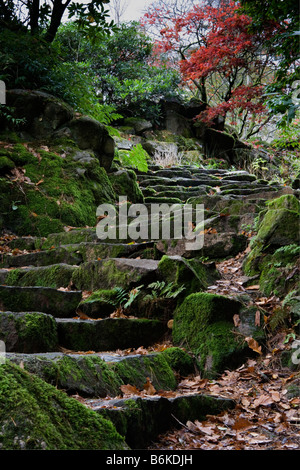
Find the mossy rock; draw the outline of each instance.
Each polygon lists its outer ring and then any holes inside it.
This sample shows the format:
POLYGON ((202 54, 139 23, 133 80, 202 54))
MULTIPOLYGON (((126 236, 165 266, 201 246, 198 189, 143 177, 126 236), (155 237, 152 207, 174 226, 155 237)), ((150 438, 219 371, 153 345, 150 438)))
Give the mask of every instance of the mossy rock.
POLYGON ((63 264, 26 268, 16 268, 8 271, 5 280, 5 284, 12 286, 28 287, 30 286, 49 287, 53 288, 66 287, 70 284, 73 274, 78 268, 75 266, 61 263, 63 264))
POLYGON ((40 377, 48 383, 71 394, 76 394, 87 397, 104 397, 120 395, 120 386, 129 384, 143 390, 148 377, 156 390, 174 390, 177 385, 177 377, 180 371, 192 370, 187 368, 192 358, 178 348, 169 348, 171 353, 166 356, 165 352, 142 355, 138 354, 123 356, 105 353, 103 354, 91 353, 87 355, 78 353, 70 353, 66 354, 54 352, 50 353, 29 354, 15 353, 6 353, 6 359, 16 364, 22 363, 25 370, 40 377))
POLYGON ((144 197, 141 191, 137 182, 137 178, 136 174, 133 170, 127 169, 129 170, 120 170, 116 172, 112 173, 108 175, 113 188, 115 192, 118 196, 126 196, 128 201, 132 203, 144 203, 144 197))
POLYGON ((40 240, 36 247, 43 249, 48 249, 58 247, 62 245, 70 245, 77 244, 85 242, 94 242, 98 240, 95 228, 81 228, 68 231, 54 232, 50 233, 45 240, 40 240))
POLYGON ((216 269, 213 263, 208 265, 204 264, 198 258, 188 260, 179 256, 170 256, 164 255, 159 262, 158 267, 158 271, 159 275, 165 282, 174 284, 174 286, 185 286, 184 296, 188 295, 192 293, 205 290, 208 286, 213 284, 215 280, 219 278, 219 274, 216 269))
POLYGON ((15 312, 37 311, 49 314, 56 317, 74 317, 78 305, 82 297, 82 293, 79 291, 64 291, 46 287, 26 287, 8 286, 0 285, 0 309, 3 311, 13 310, 15 312))
POLYGON ((182 377, 187 376, 195 371, 196 366, 194 360, 191 355, 181 348, 177 347, 169 347, 161 353, 165 358, 169 364, 171 368, 178 372, 182 377))
POLYGON ((188 296, 184 300, 177 308, 174 315, 172 334, 174 344, 185 347, 195 355, 201 371, 206 377, 215 377, 217 373, 222 373, 226 367, 234 367, 241 363, 249 351, 244 342, 237 339, 233 332, 234 328, 233 316, 239 314, 242 305, 239 301, 222 296, 208 293, 196 293, 188 296))
POLYGON ((56 324, 54 319, 52 316, 38 312, 15 313, 11 312, 0 312, 0 334, 1 338, 5 343, 7 351, 14 351, 28 353, 51 351, 55 350, 58 344, 58 340, 56 324))
POLYGON ((248 276, 259 275, 260 279, 261 289, 267 296, 272 292, 281 297, 285 295, 294 287, 297 277, 293 271, 296 267, 299 252, 297 249, 300 239, 299 220, 300 222, 300 203, 294 195, 287 194, 268 202, 266 209, 260 213, 259 218, 257 235, 251 240, 250 245, 251 250, 244 262, 243 269, 248 276))
POLYGON ((166 325, 158 320, 121 318, 107 318, 99 320, 57 319, 59 344, 68 349, 75 351, 87 351, 91 350, 100 351, 110 351, 118 349, 135 348, 142 346, 147 346, 161 340, 167 329, 166 325))
POLYGON ((151 282, 156 278, 156 272, 159 261, 148 259, 133 259, 114 258, 99 260, 83 263, 73 272, 72 281, 74 286, 78 289, 92 291, 102 289, 108 289, 116 287, 121 287, 126 289, 151 282))
POLYGON ((63 392, 48 384, 41 379, 8 362, 0 366, 0 421, 1 429, 0 446, 2 450, 123 450, 128 449, 123 437, 118 434, 113 424, 74 399, 69 397, 63 392))
POLYGON ((299 269, 300 247, 294 244, 277 249, 274 254, 265 256, 261 263, 259 283, 261 292, 267 296, 275 295, 282 299, 290 292, 300 287, 299 276, 299 269))
POLYGON ((5 174, 14 168, 15 166, 14 162, 9 158, 5 156, 1 155, 0 156, 0 174, 3 175, 5 174))
POLYGON ((117 291, 113 289, 99 289, 101 290, 94 291, 89 297, 85 299, 79 304, 78 309, 89 317, 92 318, 104 318, 110 316, 111 312, 112 314, 116 308, 116 301, 117 291))
POLYGON ((97 223, 96 210, 98 205, 104 202, 114 204, 117 198, 106 172, 100 165, 99 161, 95 158, 88 163, 81 161, 74 161, 73 156, 79 149, 73 141, 59 142, 53 141, 50 147, 49 142, 46 146, 41 142, 34 142, 26 147, 22 144, 17 143, 7 150, 7 154, 4 158, 8 158, 20 168, 20 177, 14 183, 5 178, 0 180, 0 187, 5 203, 2 217, 4 226, 18 235, 30 235, 44 237, 51 233, 63 232, 65 226, 80 227, 93 226, 97 223))

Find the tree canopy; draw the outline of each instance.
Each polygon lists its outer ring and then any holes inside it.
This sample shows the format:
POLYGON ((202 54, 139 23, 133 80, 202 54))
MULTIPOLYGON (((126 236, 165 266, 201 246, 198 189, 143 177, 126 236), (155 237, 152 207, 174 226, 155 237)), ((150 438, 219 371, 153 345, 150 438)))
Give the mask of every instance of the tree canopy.
POLYGON ((63 19, 66 14, 71 18, 75 17, 77 24, 91 35, 99 34, 99 32, 108 31, 112 28, 113 22, 107 23, 108 12, 103 5, 109 3, 109 0, 91 0, 83 4, 75 3, 74 0, 54 0, 42 2, 39 0, 4 0, 0 6, 0 26, 10 28, 27 28, 33 35, 42 34, 45 41, 52 42, 63 19))

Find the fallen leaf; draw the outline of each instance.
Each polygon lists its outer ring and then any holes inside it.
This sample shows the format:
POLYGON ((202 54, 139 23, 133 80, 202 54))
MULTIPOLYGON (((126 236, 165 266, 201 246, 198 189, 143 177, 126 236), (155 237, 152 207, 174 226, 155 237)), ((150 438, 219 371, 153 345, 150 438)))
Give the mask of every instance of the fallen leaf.
POLYGON ((129 384, 125 385, 121 385, 120 387, 121 392, 122 391, 124 395, 140 395, 140 392, 136 387, 129 384))
POLYGON ((256 352, 260 354, 262 354, 261 346, 259 346, 256 340, 255 340, 251 337, 246 337, 245 340, 248 344, 249 348, 256 352))
POLYGON ((147 395, 155 395, 156 393, 156 391, 154 387, 151 382, 149 377, 147 377, 147 379, 146 383, 145 383, 143 388, 147 395))

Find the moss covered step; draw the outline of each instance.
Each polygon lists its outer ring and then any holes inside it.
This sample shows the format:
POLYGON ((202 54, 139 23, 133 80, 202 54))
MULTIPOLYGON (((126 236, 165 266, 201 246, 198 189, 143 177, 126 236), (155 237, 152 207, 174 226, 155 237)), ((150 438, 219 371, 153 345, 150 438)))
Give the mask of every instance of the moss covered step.
POLYGON ((64 245, 77 244, 83 242, 96 242, 99 240, 96 233, 96 228, 80 228, 64 232, 64 231, 49 234, 46 239, 40 239, 39 245, 35 247, 44 250, 51 249, 64 245))
POLYGON ((87 400, 87 404, 95 411, 104 417, 111 420, 120 434, 125 437, 125 440, 131 449, 143 449, 148 447, 157 436, 171 428, 175 428, 180 426, 179 422, 184 423, 190 420, 192 421, 205 419, 206 415, 218 415, 226 410, 234 408, 235 404, 234 400, 197 393, 199 394, 180 395, 170 398, 163 397, 158 395, 145 397, 133 396, 129 398, 106 400, 87 400))
POLYGON ((8 255, 3 255, 0 264, 0 268, 18 267, 29 266, 41 266, 57 264, 62 263, 70 265, 76 265, 82 263, 82 257, 80 252, 75 246, 74 251, 62 247, 58 247, 58 248, 50 250, 38 251, 23 254, 19 254, 14 256, 8 255))
POLYGON ((56 317, 73 317, 76 313, 76 309, 82 298, 82 293, 79 291, 63 291, 52 288, 40 287, 29 287, 7 286, 0 285, 0 310, 4 311, 25 312, 35 311, 50 314, 56 317))
POLYGON ((0 409, 0 419, 1 435, 0 446, 1 450, 127 450, 128 446, 121 435, 117 432, 111 421, 105 419, 99 414, 83 405, 73 398, 68 397, 66 393, 47 383, 38 377, 29 373, 13 363, 7 362, 0 366, 0 388, 1 392, 0 409))
POLYGON ((10 270, 0 269, 0 283, 5 285, 26 287, 29 286, 35 286, 57 288, 67 288, 70 284, 74 272, 77 268, 77 266, 60 263, 60 264, 51 265, 47 266, 31 267, 15 268, 10 270))
POLYGON ((166 324, 157 320, 129 318, 107 318, 100 320, 92 320, 70 319, 56 318, 59 343, 62 347, 76 351, 86 351, 93 350, 97 352, 104 351, 110 351, 118 349, 134 348, 142 346, 148 346, 162 339, 167 330, 166 324))
POLYGON ((6 351, 11 351, 29 353, 55 351, 58 346, 57 326, 53 317, 47 314, 39 312, 0 312, 0 340, 4 341, 5 345, 6 351))
POLYGON ((211 260, 223 259, 230 256, 235 256, 246 249, 248 240, 246 236, 232 232, 225 232, 223 233, 208 233, 204 238, 204 246, 198 249, 195 245, 195 249, 187 249, 185 244, 189 241, 184 239, 180 240, 164 240, 158 241, 155 245, 156 250, 163 255, 164 254, 171 256, 178 255, 188 259, 200 257, 207 258, 211 260))
POLYGON ((116 286, 128 289, 132 286, 138 286, 138 285, 152 282, 156 277, 156 272, 158 265, 158 261, 149 259, 133 259, 113 258, 111 259, 97 260, 81 264, 74 272, 72 277, 72 281, 76 288, 80 290, 89 290, 106 289, 116 287, 116 286))
POLYGON ((194 361, 186 352, 179 348, 172 347, 162 352, 143 355, 137 354, 122 356, 116 353, 81 354, 71 353, 66 354, 61 352, 31 354, 7 353, 6 359, 18 365, 22 364, 25 370, 40 377, 47 382, 71 394, 79 393, 81 396, 92 397, 120 396, 121 392, 120 386, 128 383, 140 389, 146 384, 148 376, 156 390, 174 390, 177 385, 176 377, 180 374, 185 376, 194 371, 194 361))

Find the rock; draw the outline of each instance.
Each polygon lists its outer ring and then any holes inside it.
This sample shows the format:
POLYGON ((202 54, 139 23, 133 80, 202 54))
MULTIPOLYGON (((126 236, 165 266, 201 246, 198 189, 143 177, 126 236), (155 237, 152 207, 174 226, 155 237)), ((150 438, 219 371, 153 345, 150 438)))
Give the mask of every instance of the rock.
POLYGON ((299 228, 300 206, 298 199, 294 195, 288 194, 270 201, 267 206, 267 210, 262 211, 259 218, 257 234, 250 244, 251 250, 246 259, 243 266, 246 275, 253 275, 262 273, 264 266, 264 262, 271 262, 270 256, 282 247, 287 247, 290 245, 299 245, 300 237, 299 228))
POLYGON ((137 135, 141 135, 146 131, 152 129, 152 123, 146 120, 145 119, 132 117, 133 118, 126 118, 124 121, 124 126, 129 127, 133 127, 134 131, 137 135))
POLYGON ((239 155, 239 150, 247 151, 251 151, 250 147, 234 138, 233 136, 225 132, 222 132, 211 128, 207 128, 204 132, 203 138, 204 148, 205 154, 215 158, 221 158, 227 160, 231 164, 235 164, 236 154, 236 150, 239 155))
POLYGON ((191 258, 200 257, 212 259, 222 259, 231 256, 235 256, 246 249, 248 239, 243 235, 239 235, 234 232, 225 232, 223 233, 209 233, 204 236, 204 245, 202 248, 193 250, 187 250, 186 247, 188 240, 184 239, 178 240, 161 240, 156 243, 156 249, 160 252, 170 256, 178 255, 188 259, 191 258))
POLYGON ((121 356, 116 353, 94 353, 88 355, 72 353, 49 353, 31 354, 7 353, 6 359, 18 365, 22 364, 25 370, 40 377, 48 383, 64 390, 69 394, 79 394, 86 397, 97 397, 118 396, 120 392, 120 385, 131 383, 142 389, 147 380, 147 377, 151 377, 153 386, 158 390, 174 390, 177 384, 175 373, 179 369, 189 356, 178 348, 169 348, 175 351, 173 355, 170 351, 170 357, 181 356, 179 360, 172 369, 169 359, 164 353, 153 353, 145 355, 134 354, 126 356, 121 356))
POLYGON ((14 256, 7 255, 3 255, 2 261, 0 264, 1 268, 17 267, 28 266, 43 266, 57 264, 61 263, 70 265, 74 265, 78 264, 82 262, 82 258, 78 250, 73 252, 61 247, 52 250, 42 251, 38 251, 30 253, 21 254, 14 256))
POLYGON ((62 291, 51 288, 39 287, 20 287, 4 286, 0 285, 0 310, 5 311, 13 310, 15 312, 34 311, 43 312, 58 317, 74 317, 78 305, 82 297, 82 293, 79 291, 62 291))
POLYGON ((0 380, 1 398, 0 406, 1 450, 115 450, 128 450, 128 446, 117 432, 112 423, 74 399, 69 397, 63 392, 48 384, 41 379, 8 362, 0 366, 0 380))
POLYGON ((117 172, 111 173, 108 175, 114 190, 119 196, 126 196, 128 201, 132 203, 144 203, 144 198, 142 193, 137 182, 137 177, 134 171, 129 169, 127 170, 118 170, 117 172))
POLYGON ((11 107, 15 108, 15 118, 26 118, 25 124, 21 128, 25 130, 34 138, 41 139, 49 137, 58 129, 73 118, 74 112, 67 104, 55 97, 47 93, 35 90, 30 90, 16 89, 7 91, 7 105, 11 107))
POLYGON ((186 296, 193 292, 201 291, 205 290, 208 286, 213 284, 215 280, 219 278, 219 274, 216 269, 214 263, 210 264, 205 264, 197 259, 192 259, 188 260, 179 256, 170 256, 164 255, 161 259, 158 265, 158 277, 168 283, 173 283, 174 287, 185 286, 184 296, 186 296))
POLYGON ((134 396, 126 399, 98 400, 91 400, 90 404, 95 411, 104 417, 110 419, 115 425, 119 433, 124 436, 127 443, 133 449, 140 449, 147 448, 159 434, 166 432, 168 429, 180 426, 179 422, 184 423, 190 420, 204 420, 206 415, 218 414, 232 408, 236 405, 233 400, 200 394, 191 394, 187 395, 180 395, 170 398, 166 398, 162 396, 150 396, 144 397, 134 396))
POLYGON ((158 261, 145 259, 124 259, 113 258, 105 260, 97 260, 81 264, 75 272, 71 280, 77 289, 93 291, 99 289, 107 289, 117 287, 122 287, 128 289, 132 288, 132 287, 151 282, 155 279, 158 265, 158 261))
POLYGON ((68 127, 79 148, 83 150, 92 150, 99 159, 101 165, 108 171, 111 167, 112 161, 114 157, 115 144, 113 138, 109 136, 109 134, 105 126, 94 119, 86 116, 83 116, 77 119, 74 119, 68 123, 68 127))
POLYGON ((14 167, 15 169, 15 164, 11 159, 6 156, 1 156, 0 154, 0 174, 1 176, 5 175, 11 171, 14 167))
MULTIPOLYGON (((174 315, 172 334, 174 344, 184 346, 195 355, 199 365, 201 373, 206 377, 215 377, 227 368, 234 368, 240 366, 247 357, 251 356, 251 351, 245 342, 239 338, 234 333, 235 328, 233 318, 240 315, 243 305, 238 300, 208 293, 194 293, 185 298, 183 302, 177 308, 174 315)), ((253 337, 261 336, 261 331, 257 332, 253 332, 253 337)), ((248 317, 244 311, 241 320, 248 317)))
POLYGON ((10 270, 0 269, 0 280, 2 284, 6 284, 12 286, 20 286, 22 287, 35 286, 57 288, 67 288, 70 284, 73 273, 77 268, 76 266, 61 263, 47 266, 29 267, 17 268, 10 270))
POLYGON ((143 319, 115 318, 107 318, 100 320, 56 319, 57 323, 59 344, 65 348, 75 351, 87 351, 91 350, 98 351, 110 351, 118 349, 137 348, 141 346, 147 346, 159 341, 162 337, 166 330, 166 326, 161 322, 157 320, 143 319))
POLYGON ((77 244, 83 242, 96 242, 98 239, 95 228, 84 228, 80 229, 76 229, 65 232, 53 233, 49 234, 46 240, 42 240, 40 245, 38 247, 44 250, 52 248, 56 248, 62 245, 77 244))
POLYGON ((57 348, 58 342, 56 323, 53 317, 44 313, 36 312, 16 312, 9 312, 0 312, 0 339, 5 342, 6 351, 11 351, 29 353, 53 351, 57 348))

